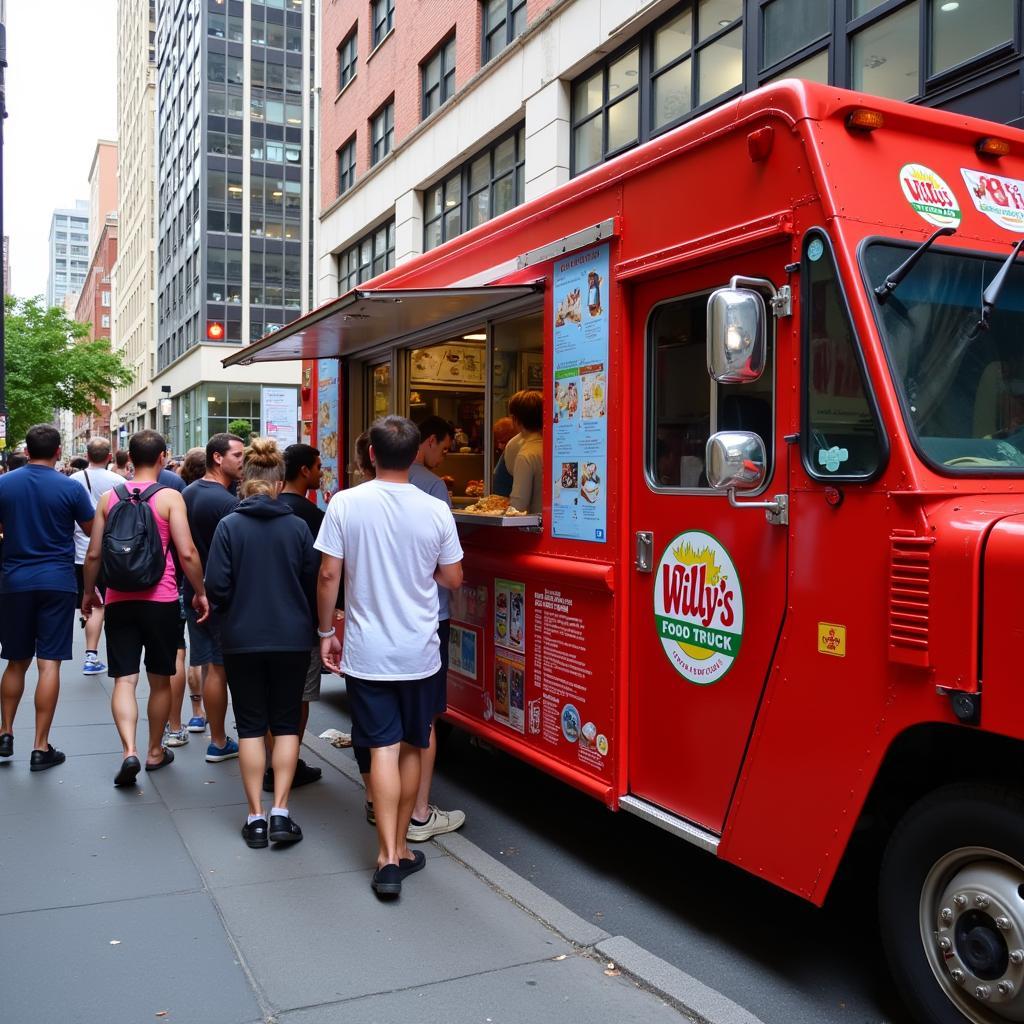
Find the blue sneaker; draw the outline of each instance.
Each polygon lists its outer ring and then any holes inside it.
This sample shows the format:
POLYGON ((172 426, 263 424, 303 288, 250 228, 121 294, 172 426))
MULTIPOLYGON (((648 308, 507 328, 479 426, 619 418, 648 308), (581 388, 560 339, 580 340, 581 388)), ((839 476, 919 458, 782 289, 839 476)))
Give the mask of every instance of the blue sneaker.
POLYGON ((205 731, 206 727, 206 719, 202 716, 195 716, 190 718, 187 724, 188 731, 194 733, 200 733, 205 731))
POLYGON ((224 747, 218 747, 212 742, 208 745, 205 757, 205 761, 213 763, 221 762, 238 757, 239 751, 238 744, 228 735, 224 747))
POLYGON ((107 665, 94 656, 91 657, 87 656, 82 669, 84 675, 90 675, 105 673, 107 665))

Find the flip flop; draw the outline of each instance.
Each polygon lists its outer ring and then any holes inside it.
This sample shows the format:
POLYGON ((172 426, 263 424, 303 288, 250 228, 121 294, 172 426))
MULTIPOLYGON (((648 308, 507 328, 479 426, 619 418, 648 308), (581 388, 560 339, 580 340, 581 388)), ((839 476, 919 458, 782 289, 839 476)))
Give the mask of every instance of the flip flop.
POLYGON ((400 874, 403 879, 412 874, 424 868, 426 859, 424 853, 419 850, 415 850, 412 857, 400 859, 398 865, 400 874))
POLYGON ((144 769, 148 772, 157 770, 170 764, 174 761, 174 754, 172 750, 168 748, 162 748, 163 752, 163 757, 160 762, 153 764, 147 763, 144 769))
POLYGON ((141 768, 140 760, 134 756, 130 756, 125 758, 119 771, 115 777, 114 782, 114 786, 119 788, 134 785, 137 776, 141 768))

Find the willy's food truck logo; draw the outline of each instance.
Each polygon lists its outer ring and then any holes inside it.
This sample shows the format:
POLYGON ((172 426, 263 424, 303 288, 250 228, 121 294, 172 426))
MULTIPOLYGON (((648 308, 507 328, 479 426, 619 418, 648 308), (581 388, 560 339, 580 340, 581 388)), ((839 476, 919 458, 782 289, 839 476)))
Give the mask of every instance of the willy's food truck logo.
POLYGON ((941 227, 958 226, 962 216, 958 201, 952 189, 941 177, 928 167, 916 164, 905 164, 899 173, 901 187, 906 198, 916 213, 929 223, 941 227))
POLYGON ((737 573, 728 552, 714 537, 702 531, 688 531, 675 538, 666 549, 658 567, 654 591, 655 617, 660 642, 673 667, 687 680, 699 685, 710 685, 721 679, 731 668, 739 652, 743 629, 743 601, 737 573))

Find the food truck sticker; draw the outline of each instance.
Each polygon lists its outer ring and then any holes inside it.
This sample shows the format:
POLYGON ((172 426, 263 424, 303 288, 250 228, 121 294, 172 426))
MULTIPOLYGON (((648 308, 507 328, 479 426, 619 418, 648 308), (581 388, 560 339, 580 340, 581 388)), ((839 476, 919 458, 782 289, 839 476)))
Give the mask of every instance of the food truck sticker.
POLYGON ((321 489, 317 495, 317 506, 326 510, 328 501, 339 488, 339 475, 338 441, 339 359, 320 359, 318 363, 317 410, 316 444, 321 453, 322 477, 321 489))
POLYGON ((497 652, 495 658, 493 716, 495 720, 522 734, 525 732, 525 701, 526 679, 525 660, 521 657, 505 652, 497 652))
POLYGON ((731 668, 740 650, 744 619, 743 600, 737 571, 724 545, 710 534, 694 530, 678 535, 666 548, 658 567, 654 588, 655 621, 662 646, 676 671, 687 680, 698 685, 710 685, 719 681, 731 668))
POLYGON ((961 172, 972 201, 978 210, 999 226, 1014 232, 1024 233, 1024 181, 1003 177, 987 172, 961 168, 961 172))
POLYGON ((522 655, 526 651, 526 589, 524 583, 495 579, 494 637, 496 645, 514 650, 522 655))
POLYGON ((449 641, 449 669, 474 681, 478 680, 478 638, 477 631, 470 627, 458 625, 453 622, 450 626, 449 641))
POLYGON ((900 182, 904 195, 916 213, 929 223, 939 227, 958 226, 961 219, 961 210, 954 192, 941 177, 929 168, 916 164, 905 164, 899 172, 900 182))

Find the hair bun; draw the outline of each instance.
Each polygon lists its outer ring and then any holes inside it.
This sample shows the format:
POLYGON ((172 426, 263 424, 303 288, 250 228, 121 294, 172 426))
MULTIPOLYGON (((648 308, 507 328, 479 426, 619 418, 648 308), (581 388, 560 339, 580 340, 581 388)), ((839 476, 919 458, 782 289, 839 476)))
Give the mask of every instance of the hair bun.
POLYGON ((272 438, 253 436, 245 454, 245 461, 256 466, 267 468, 274 467, 283 463, 283 457, 278 447, 276 440, 272 438))

